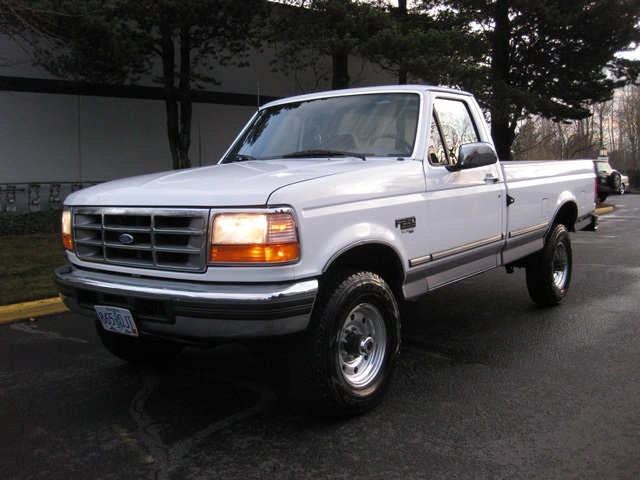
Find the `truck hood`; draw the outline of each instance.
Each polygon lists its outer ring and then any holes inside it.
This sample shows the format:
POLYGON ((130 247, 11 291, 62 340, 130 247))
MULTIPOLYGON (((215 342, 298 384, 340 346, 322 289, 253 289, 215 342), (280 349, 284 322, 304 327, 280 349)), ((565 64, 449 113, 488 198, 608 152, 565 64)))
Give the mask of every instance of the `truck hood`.
POLYGON ((65 204, 72 206, 149 206, 200 207, 250 206, 266 205, 272 193, 284 187, 318 178, 356 170, 367 170, 384 165, 389 166, 388 161, 365 161, 349 157, 342 159, 306 159, 250 161, 147 175, 112 181, 78 191, 67 197, 65 204))

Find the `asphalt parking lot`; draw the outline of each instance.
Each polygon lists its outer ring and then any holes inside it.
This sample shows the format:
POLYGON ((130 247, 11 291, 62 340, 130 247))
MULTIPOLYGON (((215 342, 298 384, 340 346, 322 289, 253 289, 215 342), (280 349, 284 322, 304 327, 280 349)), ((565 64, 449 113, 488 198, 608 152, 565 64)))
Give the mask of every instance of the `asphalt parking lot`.
POLYGON ((312 417, 295 401, 282 355, 256 356, 243 346, 231 345, 209 350, 187 349, 175 364, 163 369, 132 367, 111 356, 102 348, 90 320, 68 313, 0 326, 0 475, 9 479, 50 478, 200 478, 205 479, 429 478, 536 478, 640 479, 640 244, 640 195, 612 196, 619 208, 602 217, 598 232, 573 234, 574 275, 570 294, 559 308, 539 309, 528 298, 522 270, 509 275, 500 269, 436 291, 403 309, 403 347, 397 379, 391 394, 381 406, 363 417, 341 422, 312 417))

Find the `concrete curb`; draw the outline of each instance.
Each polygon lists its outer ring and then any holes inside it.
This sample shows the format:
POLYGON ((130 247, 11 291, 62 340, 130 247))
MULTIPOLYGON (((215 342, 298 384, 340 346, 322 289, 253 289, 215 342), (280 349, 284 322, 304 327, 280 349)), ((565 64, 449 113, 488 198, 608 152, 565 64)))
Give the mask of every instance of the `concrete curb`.
POLYGON ((612 212, 614 209, 615 211, 615 206, 611 205, 602 205, 601 207, 597 208, 596 208, 594 214, 599 215, 612 212))
POLYGON ((27 302, 4 306, 0 306, 0 325, 11 323, 22 320, 60 313, 69 311, 59 298, 51 298, 31 302, 27 302))

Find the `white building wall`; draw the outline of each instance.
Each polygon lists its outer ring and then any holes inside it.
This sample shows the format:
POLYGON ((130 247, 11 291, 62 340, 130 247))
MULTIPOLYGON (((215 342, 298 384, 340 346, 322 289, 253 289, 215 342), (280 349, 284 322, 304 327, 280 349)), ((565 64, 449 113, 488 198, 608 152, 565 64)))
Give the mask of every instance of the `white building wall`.
POLYGON ((78 180, 77 174, 79 157, 78 138, 78 121, 77 98, 71 96, 36 94, 17 92, 0 92, 0 183, 20 183, 60 179, 78 180))

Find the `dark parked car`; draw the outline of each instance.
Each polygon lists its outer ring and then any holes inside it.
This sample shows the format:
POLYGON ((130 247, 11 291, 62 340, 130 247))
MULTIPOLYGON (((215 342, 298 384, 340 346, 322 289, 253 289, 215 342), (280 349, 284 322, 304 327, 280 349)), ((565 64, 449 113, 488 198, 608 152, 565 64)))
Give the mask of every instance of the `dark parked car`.
POLYGON ((619 193, 624 193, 624 188, 621 192, 622 178, 621 174, 610 166, 607 158, 600 157, 594 161, 596 175, 597 177, 597 197, 602 203, 610 194, 619 193))

